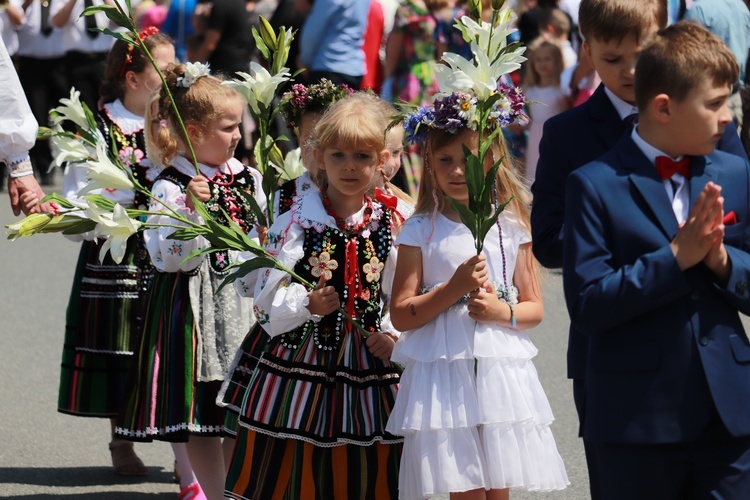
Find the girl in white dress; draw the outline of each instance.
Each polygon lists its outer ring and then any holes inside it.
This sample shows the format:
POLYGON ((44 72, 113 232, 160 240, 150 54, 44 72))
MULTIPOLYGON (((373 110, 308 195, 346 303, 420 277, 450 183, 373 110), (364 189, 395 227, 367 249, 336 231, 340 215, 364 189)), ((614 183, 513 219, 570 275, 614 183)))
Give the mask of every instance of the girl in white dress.
POLYGON ((534 183, 537 163, 539 158, 539 147, 542 136, 543 126, 546 120, 570 108, 569 96, 570 92, 564 90, 561 86, 561 75, 564 68, 562 51, 555 42, 540 38, 531 43, 529 47, 530 52, 524 82, 524 91, 530 104, 528 112, 530 118, 527 149, 525 179, 528 186, 534 183))
MULTIPOLYGON (((451 493, 451 498, 508 498, 508 488, 541 491, 563 489, 569 482, 549 426, 554 418, 531 359, 538 353, 524 331, 537 325, 542 320, 543 312, 538 270, 531 251, 528 208, 523 200, 529 198, 506 156, 496 178, 499 201, 515 196, 485 238, 483 252, 477 257, 470 232, 444 197, 468 204, 463 145, 477 153, 478 133, 467 128, 465 118, 453 117, 462 123, 454 134, 437 119, 428 123, 424 173, 415 215, 407 220, 396 243, 399 249, 390 316, 396 329, 403 331, 391 358, 404 366, 398 398, 386 430, 405 437, 400 469, 399 498, 418 499, 441 493, 451 493)), ((501 134, 491 149, 493 160, 506 154, 501 134)))

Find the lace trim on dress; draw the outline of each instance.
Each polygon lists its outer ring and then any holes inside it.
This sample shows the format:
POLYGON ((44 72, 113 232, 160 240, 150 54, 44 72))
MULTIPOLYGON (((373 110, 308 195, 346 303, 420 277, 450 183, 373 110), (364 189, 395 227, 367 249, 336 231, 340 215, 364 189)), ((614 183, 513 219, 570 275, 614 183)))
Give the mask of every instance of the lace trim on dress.
POLYGON ((104 111, 111 121, 119 127, 125 135, 132 135, 144 129, 144 118, 133 113, 126 109, 121 101, 118 99, 112 102, 104 104, 104 111))

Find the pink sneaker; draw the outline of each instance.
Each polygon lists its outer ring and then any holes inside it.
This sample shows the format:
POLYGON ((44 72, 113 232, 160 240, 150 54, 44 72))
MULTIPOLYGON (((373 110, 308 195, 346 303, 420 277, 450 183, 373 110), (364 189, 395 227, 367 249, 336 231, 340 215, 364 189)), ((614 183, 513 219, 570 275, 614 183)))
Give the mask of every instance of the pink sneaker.
POLYGON ((201 488, 198 482, 194 482, 184 488, 179 492, 178 497, 181 500, 208 500, 201 488))

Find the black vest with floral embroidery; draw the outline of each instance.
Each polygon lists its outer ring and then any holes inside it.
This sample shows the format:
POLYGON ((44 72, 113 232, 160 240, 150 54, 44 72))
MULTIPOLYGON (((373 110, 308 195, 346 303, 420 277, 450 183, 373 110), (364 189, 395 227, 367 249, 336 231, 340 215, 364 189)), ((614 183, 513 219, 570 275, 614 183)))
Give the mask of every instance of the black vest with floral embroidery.
MULTIPOLYGON (((377 223, 377 228, 371 232, 364 230, 355 235, 350 235, 338 228, 334 229, 328 226, 321 232, 313 228, 305 228, 304 256, 295 266, 294 271, 303 278, 314 284, 319 281, 321 272, 328 272, 330 277, 326 282, 326 286, 333 286, 339 294, 342 307, 346 310, 350 299, 350 294, 354 294, 354 317, 365 330, 372 332, 380 331, 381 311, 380 289, 383 269, 390 252, 392 241, 390 215, 388 210, 382 210, 382 215, 369 226, 373 227, 377 223), (347 243, 351 238, 356 238, 356 273, 352 273, 354 268, 347 258, 346 251, 347 243), (348 272, 358 277, 354 287, 346 286, 347 266, 351 266, 348 272)), ((316 345, 323 350, 333 350, 337 345, 345 328, 349 328, 348 321, 339 311, 334 311, 317 322, 309 321, 296 329, 282 335, 281 343, 291 349, 296 349, 307 335, 312 335, 316 345)))
MULTIPOLYGON (((125 166, 129 167, 134 177, 145 188, 149 190, 152 184, 146 177, 147 167, 140 164, 146 156, 146 151, 144 130, 142 129, 127 136, 110 118, 103 108, 97 115, 98 124, 103 134, 110 154, 118 157, 125 166), (114 144, 116 151, 111 151, 114 144)), ((137 191, 135 193, 134 207, 143 210, 147 210, 150 200, 143 194, 137 191)))
MULTIPOLYGON (((256 192, 255 181, 249 169, 245 168, 241 173, 234 174, 233 179, 231 174, 218 174, 209 181, 211 196, 204 205, 213 219, 223 225, 228 225, 223 211, 247 234, 257 222, 250 205, 247 201, 247 197, 254 197, 256 192)), ((193 178, 172 167, 166 167, 157 178, 167 180, 178 186, 182 192, 186 194, 187 186, 193 178)), ((227 268, 230 264, 227 250, 219 250, 211 253, 208 261, 213 272, 220 275, 226 275, 228 272, 227 268)))

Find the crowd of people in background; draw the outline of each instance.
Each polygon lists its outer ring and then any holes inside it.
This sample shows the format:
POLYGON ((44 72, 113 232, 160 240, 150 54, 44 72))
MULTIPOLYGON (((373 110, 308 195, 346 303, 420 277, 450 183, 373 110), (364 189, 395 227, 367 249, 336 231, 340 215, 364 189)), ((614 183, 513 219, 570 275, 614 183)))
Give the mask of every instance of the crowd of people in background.
MULTIPOLYGON (((377 490, 387 497, 419 498, 433 493, 487 490, 486 498, 507 498, 507 487, 560 490, 569 483, 549 427, 552 415, 531 360, 536 350, 522 331, 540 323, 543 310, 535 257, 547 268, 563 267, 570 304, 578 302, 571 283, 584 280, 587 261, 571 265, 584 243, 608 245, 566 214, 566 263, 561 262, 565 185, 568 174, 584 193, 590 169, 572 172, 615 146, 595 143, 597 113, 606 107, 611 115, 601 119, 609 140, 639 129, 650 139, 678 143, 679 124, 662 122, 646 97, 637 102, 632 83, 636 53, 656 29, 677 23, 673 37, 695 36, 724 56, 729 76, 736 60, 739 76, 728 101, 734 123, 715 135, 733 179, 750 147, 750 0, 650 0, 648 10, 617 34, 605 33, 585 15, 579 31, 579 3, 602 5, 595 0, 509 0, 517 29, 508 41, 525 45, 527 62, 500 82, 522 87, 527 101, 522 114, 504 127, 491 152, 503 161, 494 185, 513 203, 489 234, 489 257, 473 255, 460 219, 443 201, 465 195, 451 180, 450 169, 463 161, 464 145, 478 149, 476 132, 467 121, 457 134, 432 123, 425 142, 405 141, 402 127, 384 133, 396 111, 432 106, 441 95, 434 69, 446 52, 471 56, 470 47, 453 25, 471 9, 463 0, 143 0, 132 3, 135 23, 165 77, 196 153, 190 158, 157 74, 140 53, 96 28, 114 28, 104 13, 81 17, 85 8, 119 0, 0 0, 0 32, 37 123, 50 124, 49 111, 74 88, 96 116, 101 137, 109 136, 128 169, 162 201, 151 201, 151 211, 168 209, 196 218, 194 199, 212 205, 212 216, 229 218, 318 286, 312 292, 277 269, 218 291, 227 263, 240 257, 226 253, 194 256, 207 243, 199 238, 177 244, 167 215, 162 229, 146 231, 127 246, 124 264, 105 258, 106 244, 85 233, 68 310, 58 407, 62 413, 110 418, 112 425, 109 447, 115 471, 128 476, 147 473, 131 441, 187 441, 173 446, 180 498, 263 498, 304 488, 314 473, 318 492, 377 490), (289 150, 298 145, 305 174, 282 185, 271 212, 281 222, 259 229, 247 197, 266 209, 261 173, 252 166, 257 131, 241 94, 221 83, 261 60, 252 32, 262 18, 297 31, 288 58, 292 73, 304 69, 278 94, 317 91, 326 97, 308 108, 282 110, 276 132, 290 137, 289 150), (508 400, 529 403, 528 411, 508 412, 484 399, 469 411, 445 419, 437 429, 421 423, 441 413, 421 406, 431 389, 422 380, 438 381, 447 371, 456 376, 433 384, 452 394, 520 376, 527 382, 506 388, 508 400), (334 312, 343 305, 377 336, 344 335, 347 323, 334 312), (485 346, 495 356, 473 353, 475 321, 493 324, 485 346), (333 366, 348 379, 335 401, 325 380, 333 366), (112 397, 89 408, 83 395, 106 385, 112 397), (189 82, 184 62, 207 63, 210 68, 189 82), (521 465, 506 469, 481 455, 489 450, 521 465), (366 284, 352 276, 348 260, 368 268, 366 284), (351 420, 334 418, 325 404, 352 409, 351 420), (362 473, 344 480, 334 474, 342 462, 362 473), (379 316, 394 285, 389 321, 379 316), (420 456, 434 457, 444 470, 419 464, 420 456), (356 162, 362 174, 343 176, 349 161, 356 162), (334 423, 346 431, 346 445, 340 445, 334 423), (434 335, 445 335, 444 352, 435 347, 434 335), (195 345, 195 330, 214 343, 195 345), (344 349, 350 357, 329 358, 332 349, 344 349), (557 167, 570 152, 569 172, 557 167), (460 453, 435 444, 459 444, 460 453), (470 474, 453 462, 472 463, 470 474), (339 280, 339 262, 348 272, 339 280), (307 416, 299 421, 289 407, 307 416), (108 379, 88 375, 107 371, 108 379)), ((622 459, 620 451, 591 439, 597 428, 583 434, 594 497, 614 498, 598 479, 615 477, 612 469, 596 464, 596 456, 622 459)), ((700 256, 675 252, 681 271, 702 263, 721 280, 730 279, 725 248, 712 242, 700 256)), ((41 185, 55 184, 56 153, 47 140, 37 140, 28 156, 41 185)), ((715 233, 724 213, 718 189, 708 182, 694 208, 715 233)), ((674 241, 698 245, 684 226, 689 200, 683 185, 668 184, 680 226, 674 241)), ((62 186, 68 199, 75 199, 88 182, 84 171, 68 164, 62 186)), ((583 395, 597 388, 584 370, 571 376, 583 426, 583 395)), ((150 201, 123 189, 112 197, 128 207, 146 207, 150 201)), ((658 61, 670 40, 662 34, 646 57, 658 61)), ((734 428, 716 423, 721 408, 704 417, 712 433, 734 428)), ((29 212, 38 200, 26 191, 17 205, 29 212)), ((620 189, 619 180, 592 175, 593 181, 620 189)), ((709 295, 707 276, 688 274, 709 295)), ((587 204, 567 201, 582 213, 597 211, 587 204)), ((724 86, 724 73, 714 79, 708 93, 724 86)), ((443 403, 453 411, 465 405, 458 399, 443 403)), ((491 16, 493 2, 483 0, 483 16, 491 16)), ((615 170, 622 167, 609 155, 603 160, 615 170)), ((586 359, 589 340, 576 352, 586 359)), ((701 59, 701 46, 689 55, 701 59)), ((581 338, 573 327, 571 341, 581 338)))

